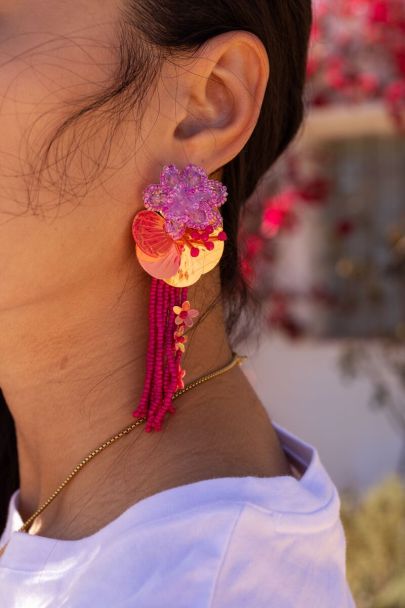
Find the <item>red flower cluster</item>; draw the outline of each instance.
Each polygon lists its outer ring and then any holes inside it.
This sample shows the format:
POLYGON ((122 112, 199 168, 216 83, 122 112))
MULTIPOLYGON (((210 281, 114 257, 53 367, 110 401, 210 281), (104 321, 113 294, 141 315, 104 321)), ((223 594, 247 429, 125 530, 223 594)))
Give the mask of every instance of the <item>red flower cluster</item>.
MULTIPOLYGON (((356 104, 372 101, 385 103, 399 130, 404 129, 403 118, 405 107, 405 0, 314 0, 314 17, 307 68, 307 106, 311 107, 356 104)), ((293 149, 285 154, 273 173, 278 178, 273 180, 272 195, 264 197, 260 215, 255 207, 247 218, 251 225, 244 231, 242 269, 246 281, 269 306, 268 320, 270 327, 279 329, 291 337, 297 337, 305 333, 305 329, 295 317, 294 307, 298 300, 328 307, 340 305, 326 286, 318 285, 310 287, 301 294, 294 294, 283 285, 283 291, 277 286, 278 260, 278 237, 299 227, 299 207, 303 205, 312 207, 327 204, 332 184, 326 169, 325 149, 318 158, 307 151, 295 154, 293 149)), ((333 221, 331 237, 339 242, 350 238, 360 228, 355 217, 343 215, 333 221)))
POLYGON ((308 66, 307 70, 309 103, 316 106, 340 103, 356 103, 372 100, 380 100, 386 103, 392 115, 397 122, 401 122, 401 111, 405 105, 405 0, 318 0, 314 2, 314 21, 311 37, 308 66))
POLYGON ((261 231, 263 235, 268 238, 275 236, 279 232, 281 228, 287 228, 291 229, 295 226, 297 219, 293 207, 295 204, 299 194, 294 190, 285 190, 285 191, 265 201, 264 205, 265 205, 262 222, 261 231))

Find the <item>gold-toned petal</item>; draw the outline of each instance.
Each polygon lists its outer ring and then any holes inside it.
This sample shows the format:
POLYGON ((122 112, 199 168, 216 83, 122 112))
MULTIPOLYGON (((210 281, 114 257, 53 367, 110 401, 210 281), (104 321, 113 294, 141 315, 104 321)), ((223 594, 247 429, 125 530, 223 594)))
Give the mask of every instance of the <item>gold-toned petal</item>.
POLYGON ((180 262, 180 255, 178 249, 174 246, 166 257, 151 257, 146 254, 136 245, 135 247, 136 251, 136 255, 139 263, 146 272, 152 276, 159 279, 163 279, 171 277, 175 271, 179 268, 180 262))
MULTIPOLYGON (((214 241, 214 247, 210 252, 204 248, 200 247, 200 254, 196 257, 191 257, 189 248, 185 248, 181 255, 180 266, 176 274, 171 277, 163 279, 166 283, 175 287, 184 287, 189 286, 197 282, 201 276, 214 268, 219 262, 222 256, 224 248, 224 241, 214 241)), ((213 232, 213 236, 218 234, 223 228, 218 228, 213 232)))

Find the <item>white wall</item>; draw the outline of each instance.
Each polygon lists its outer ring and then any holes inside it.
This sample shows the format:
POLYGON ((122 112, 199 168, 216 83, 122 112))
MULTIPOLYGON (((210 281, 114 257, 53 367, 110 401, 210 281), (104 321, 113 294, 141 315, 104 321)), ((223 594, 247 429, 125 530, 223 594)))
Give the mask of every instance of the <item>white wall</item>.
POLYGON ((322 461, 339 490, 352 487, 362 490, 379 481, 385 475, 397 469, 401 448, 401 436, 395 432, 387 415, 383 410, 375 411, 368 405, 370 390, 367 380, 359 378, 349 383, 343 379, 337 362, 339 350, 338 343, 322 344, 308 342, 294 343, 280 337, 266 337, 256 351, 252 353, 252 346, 239 346, 237 352, 250 355, 242 367, 272 418, 317 447, 322 461))

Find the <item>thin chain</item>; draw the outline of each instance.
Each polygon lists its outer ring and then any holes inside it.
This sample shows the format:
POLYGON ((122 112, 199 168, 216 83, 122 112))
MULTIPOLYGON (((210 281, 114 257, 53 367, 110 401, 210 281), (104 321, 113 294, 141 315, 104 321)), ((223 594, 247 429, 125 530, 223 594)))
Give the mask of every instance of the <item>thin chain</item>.
MULTIPOLYGON (((138 419, 134 422, 111 437, 87 455, 71 472, 52 494, 24 523, 17 532, 26 532, 34 520, 56 497, 61 491, 77 474, 80 470, 98 454, 106 448, 114 443, 120 438, 130 433, 135 428, 146 421, 146 417, 138 419)), ((241 364, 247 357, 233 352, 233 357, 230 363, 215 371, 203 376, 188 384, 184 388, 180 389, 173 394, 173 400, 182 395, 189 390, 199 385, 204 382, 224 373, 232 368, 237 364, 241 364)), ((0 556, 2 555, 8 543, 0 549, 0 556)))

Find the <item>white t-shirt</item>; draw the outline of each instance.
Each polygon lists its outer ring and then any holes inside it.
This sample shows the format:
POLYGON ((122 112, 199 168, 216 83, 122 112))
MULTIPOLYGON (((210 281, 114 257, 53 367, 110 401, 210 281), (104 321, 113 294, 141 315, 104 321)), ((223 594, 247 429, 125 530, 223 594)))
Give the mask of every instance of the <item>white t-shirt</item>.
POLYGON ((18 491, 11 498, 7 523, 1 539, 1 546, 9 539, 8 547, 0 560, 0 607, 5 608, 292 608, 354 608, 355 604, 346 577, 346 541, 340 517, 340 499, 336 488, 322 464, 316 449, 273 421, 273 425, 288 457, 296 460, 303 476, 256 477, 252 476, 208 479, 168 489, 138 501, 106 526, 90 536, 77 540, 59 540, 15 531, 23 524, 17 509, 18 491))

